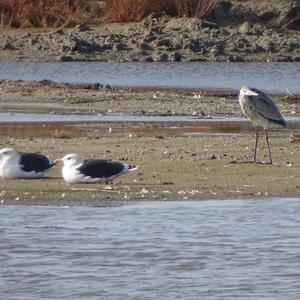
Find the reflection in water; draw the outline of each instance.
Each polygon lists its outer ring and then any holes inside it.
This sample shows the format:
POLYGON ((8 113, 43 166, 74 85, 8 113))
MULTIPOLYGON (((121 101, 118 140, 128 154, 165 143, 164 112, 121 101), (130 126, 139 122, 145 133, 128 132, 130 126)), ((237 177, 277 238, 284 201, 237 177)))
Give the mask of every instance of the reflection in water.
POLYGON ((157 202, 125 205, 116 207, 42 207, 2 206, 0 210, 1 262, 0 285, 0 298, 8 300, 29 299, 207 299, 299 299, 300 291, 299 271, 300 267, 300 199, 276 199, 274 200, 249 200, 186 202, 157 202))
POLYGON ((238 90, 241 86, 246 85, 252 86, 265 91, 273 91, 286 92, 286 88, 293 93, 300 92, 299 80, 300 74, 300 63, 217 63, 213 62, 189 63, 118 63, 96 62, 53 62, 49 63, 31 62, 10 62, 0 61, 0 79, 42 80, 46 79, 60 82, 95 83, 109 84, 115 86, 159 86, 178 87, 201 88, 226 88, 238 90))
MULTIPOLYGON (((88 135, 101 137, 109 135, 111 137, 144 136, 194 136, 206 134, 228 134, 252 132, 254 129, 250 121, 246 118, 232 117, 199 118, 188 116, 144 116, 116 115, 107 116, 85 115, 64 115, 32 114, 10 113, 0 113, 0 134, 4 136, 26 137, 30 136, 43 137, 53 137, 62 138, 86 136, 88 135), (108 130, 112 127, 112 131, 108 130)), ((300 129, 300 117, 288 117, 288 126, 279 133, 290 134, 290 132, 297 133, 300 129)))

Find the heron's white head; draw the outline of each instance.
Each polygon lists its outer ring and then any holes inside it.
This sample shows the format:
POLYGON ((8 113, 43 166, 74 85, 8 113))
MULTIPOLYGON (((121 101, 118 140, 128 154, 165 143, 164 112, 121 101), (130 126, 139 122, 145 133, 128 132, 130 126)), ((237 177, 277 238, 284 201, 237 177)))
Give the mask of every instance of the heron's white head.
POLYGON ((11 160, 19 159, 18 158, 18 153, 15 149, 11 148, 4 148, 0 150, 0 162, 11 160))
POLYGON ((60 161, 62 162, 64 166, 70 167, 74 167, 77 166, 83 162, 83 161, 79 155, 74 153, 66 155, 64 157, 60 159, 56 159, 54 162, 56 163, 60 161))
POLYGON ((240 92, 240 96, 258 96, 258 93, 254 91, 250 88, 246 86, 242 86, 244 87, 241 87, 240 92))

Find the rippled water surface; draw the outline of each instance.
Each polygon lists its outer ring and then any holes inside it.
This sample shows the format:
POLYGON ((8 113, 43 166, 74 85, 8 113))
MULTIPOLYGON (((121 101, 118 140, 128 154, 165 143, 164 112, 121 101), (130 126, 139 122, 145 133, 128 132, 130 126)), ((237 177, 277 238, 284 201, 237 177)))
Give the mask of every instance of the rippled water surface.
POLYGON ((300 79, 300 63, 217 63, 213 62, 189 63, 120 63, 94 62, 53 62, 49 63, 25 62, 8 62, 2 61, 0 64, 0 79, 9 79, 40 80, 47 79, 62 82, 93 83, 98 82, 118 86, 158 86, 179 87, 202 88, 227 88, 238 89, 243 85, 256 86, 254 87, 268 91, 278 91, 285 92, 285 88, 292 92, 300 92, 299 77, 300 79))
POLYGON ((213 299, 300 299, 300 199, 277 199, 273 200, 249 200, 186 202, 158 202, 133 204, 111 207, 60 207, 0 206, 0 265, 0 299, 12 300, 27 299, 213 299))

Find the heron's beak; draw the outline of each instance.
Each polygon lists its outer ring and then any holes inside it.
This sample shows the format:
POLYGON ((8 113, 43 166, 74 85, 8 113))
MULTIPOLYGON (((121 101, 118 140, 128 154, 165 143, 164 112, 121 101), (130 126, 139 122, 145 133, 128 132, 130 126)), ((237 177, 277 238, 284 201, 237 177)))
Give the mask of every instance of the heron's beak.
POLYGON ((255 92, 251 90, 246 90, 244 94, 248 96, 258 96, 258 93, 255 92))

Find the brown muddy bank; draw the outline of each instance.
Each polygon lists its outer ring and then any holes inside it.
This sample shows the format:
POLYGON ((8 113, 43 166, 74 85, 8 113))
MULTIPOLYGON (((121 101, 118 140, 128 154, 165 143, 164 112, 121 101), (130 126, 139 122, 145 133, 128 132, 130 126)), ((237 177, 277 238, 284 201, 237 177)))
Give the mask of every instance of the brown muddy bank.
POLYGON ((152 14, 139 23, 101 23, 90 26, 79 26, 69 29, 63 28, 52 30, 30 30, 26 29, 10 30, 3 30, 0 40, 0 59, 10 60, 33 61, 84 61, 163 62, 218 61, 225 61, 238 62, 245 61, 250 62, 271 61, 275 62, 288 61, 300 61, 299 32, 299 17, 300 7, 298 1, 283 0, 271 1, 220 1, 214 10, 203 20, 192 18, 177 18, 159 14, 152 14))

